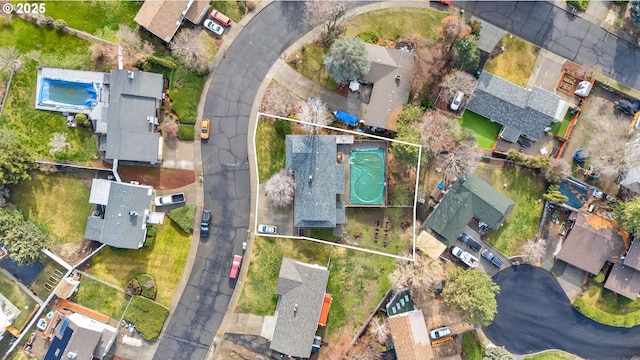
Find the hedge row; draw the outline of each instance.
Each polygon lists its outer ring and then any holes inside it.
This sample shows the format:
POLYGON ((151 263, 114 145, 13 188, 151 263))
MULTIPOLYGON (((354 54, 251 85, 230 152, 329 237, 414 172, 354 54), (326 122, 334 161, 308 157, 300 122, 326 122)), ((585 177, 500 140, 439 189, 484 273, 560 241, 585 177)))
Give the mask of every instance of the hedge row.
POLYGON ((581 11, 586 11, 588 7, 589 4, 589 0, 570 0, 566 2, 568 3, 568 4, 576 8, 581 11))
POLYGON ((175 209, 171 210, 169 214, 169 218, 177 224, 181 229, 187 233, 190 233, 193 229, 195 215, 196 205, 188 205, 175 209))
POLYGON ((195 129, 193 125, 185 124, 179 124, 178 127, 178 135, 177 135, 180 140, 191 141, 193 141, 195 137, 195 129))
POLYGON ((579 312, 588 318, 599 323, 611 326, 629 328, 640 325, 640 310, 623 315, 608 313, 586 302, 581 298, 576 298, 573 303, 573 307, 579 312))
POLYGON ((169 313, 169 309, 153 301, 140 296, 134 296, 131 301, 131 303, 124 315, 124 319, 134 324, 138 332, 141 334, 142 338, 148 341, 155 341, 158 337, 162 329, 164 323, 169 313))

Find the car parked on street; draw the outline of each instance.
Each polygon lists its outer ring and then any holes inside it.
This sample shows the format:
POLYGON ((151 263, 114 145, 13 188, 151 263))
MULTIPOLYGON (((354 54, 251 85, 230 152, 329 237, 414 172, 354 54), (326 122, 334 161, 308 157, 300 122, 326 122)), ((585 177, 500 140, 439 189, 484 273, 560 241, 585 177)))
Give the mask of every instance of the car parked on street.
POLYGON ((201 123, 201 133, 200 135, 201 139, 205 140, 209 138, 210 130, 210 120, 208 119, 203 119, 201 123))
POLYGON ((209 235, 210 227, 210 223, 212 218, 212 214, 211 211, 207 210, 203 210, 200 229, 200 235, 205 237, 209 235))
POLYGON ((462 243, 466 245, 474 251, 476 252, 480 251, 481 247, 481 245, 475 241, 468 235, 465 233, 460 233, 458 237, 458 238, 462 243))
POLYGON ((277 226, 271 225, 267 225, 261 224, 259 225, 258 226, 258 231, 259 233, 270 234, 277 234, 277 226))
POLYGON ((497 257, 493 254, 487 249, 485 249, 481 254, 482 257, 489 261, 495 266, 498 268, 500 268, 502 266, 503 262, 497 257))
POLYGON ((433 330, 430 332, 430 336, 433 340, 445 337, 450 335, 452 333, 451 332, 450 328, 446 327, 441 327, 433 330))
POLYGON ((234 255, 232 262, 232 265, 230 271, 229 277, 232 279, 237 279, 239 272, 242 260, 242 256, 238 255, 234 255))

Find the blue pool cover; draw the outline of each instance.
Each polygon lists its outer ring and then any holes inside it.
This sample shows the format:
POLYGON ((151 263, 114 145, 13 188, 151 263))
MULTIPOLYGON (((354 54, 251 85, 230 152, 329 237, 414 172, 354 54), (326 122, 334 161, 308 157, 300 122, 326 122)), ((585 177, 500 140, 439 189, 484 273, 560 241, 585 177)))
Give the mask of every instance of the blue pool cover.
POLYGON ((57 106, 67 108, 86 108, 91 109, 97 104, 97 86, 92 83, 77 82, 64 80, 45 78, 41 78, 41 85, 38 100, 38 105, 57 106))
POLYGON ((568 200, 565 204, 577 209, 581 209, 588 200, 587 190, 581 186, 577 185, 565 180, 559 183, 559 191, 564 195, 568 197, 568 200))

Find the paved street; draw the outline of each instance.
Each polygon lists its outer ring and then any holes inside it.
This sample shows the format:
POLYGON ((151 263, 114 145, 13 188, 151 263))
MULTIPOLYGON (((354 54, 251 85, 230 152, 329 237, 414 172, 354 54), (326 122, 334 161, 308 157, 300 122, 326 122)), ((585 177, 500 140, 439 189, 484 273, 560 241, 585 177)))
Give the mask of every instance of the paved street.
POLYGON ((554 277, 546 270, 529 265, 506 268, 492 278, 502 288, 497 297, 498 312, 492 324, 484 329, 486 336, 497 345, 505 346, 509 351, 518 354, 526 354, 549 349, 561 349, 587 359, 624 359, 640 353, 640 326, 631 329, 610 327, 598 324, 586 318, 573 309, 564 292, 554 277))
POLYGON ((573 15, 549 2, 538 1, 518 2, 486 1, 475 2, 455 1, 456 5, 486 21, 504 29, 522 38, 581 65, 591 67, 596 64, 603 74, 636 89, 640 89, 640 50, 633 44, 612 34, 582 18, 573 15))
POLYGON ((212 137, 201 145, 204 177, 205 207, 213 211, 212 231, 210 237, 200 242, 197 255, 190 278, 178 305, 155 354, 154 359, 176 360, 181 359, 204 359, 225 314, 235 285, 228 277, 232 255, 241 253, 242 242, 246 240, 250 209, 250 189, 249 166, 247 159, 247 137, 250 112, 258 87, 272 65, 288 46, 303 35, 304 28, 300 24, 302 2, 275 2, 268 6, 245 27, 233 41, 217 70, 212 85, 208 90, 203 117, 212 119, 211 131, 212 137))

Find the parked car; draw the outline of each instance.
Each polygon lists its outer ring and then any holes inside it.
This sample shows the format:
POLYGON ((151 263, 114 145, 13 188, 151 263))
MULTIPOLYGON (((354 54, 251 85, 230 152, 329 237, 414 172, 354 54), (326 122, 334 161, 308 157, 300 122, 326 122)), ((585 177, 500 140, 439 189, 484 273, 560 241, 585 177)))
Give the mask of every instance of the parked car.
POLYGON ((451 1, 452 0, 433 0, 436 2, 446 5, 450 5, 451 1))
POLYGON ((321 346, 322 340, 322 338, 321 337, 316 335, 314 338, 312 345, 312 353, 318 352, 321 346))
POLYGON ((459 108, 461 104, 464 97, 464 93, 460 91, 457 91, 450 105, 450 109, 454 111, 457 111, 459 108))
POLYGON ((437 339, 445 337, 450 335, 452 333, 451 332, 450 328, 446 327, 442 327, 432 330, 430 334, 431 339, 437 339))
POLYGON ((456 246, 454 246, 451 251, 452 254, 459 259, 465 264, 471 268, 477 268, 479 264, 478 259, 469 253, 465 251, 462 250, 456 246))
POLYGON ((160 206, 171 205, 185 202, 185 197, 184 193, 175 193, 177 194, 172 194, 161 196, 159 196, 155 197, 154 202, 156 206, 160 206))
POLYGON ((259 225, 258 226, 258 231, 259 233, 272 234, 277 234, 277 227, 273 225, 267 225, 261 224, 259 225))
POLYGON ((239 272, 242 260, 242 256, 238 255, 234 255, 230 272, 229 277, 233 279, 237 279, 239 272))
POLYGON ((503 262, 497 257, 493 254, 487 249, 485 249, 481 254, 482 257, 489 261, 495 266, 498 268, 500 268, 502 266, 503 262))
POLYGON ((200 135, 201 139, 205 140, 209 138, 210 130, 210 120, 208 119, 203 119, 201 123, 201 133, 200 135))
POLYGON ((205 237, 209 235, 210 229, 210 222, 211 224, 212 215, 211 211, 207 210, 203 210, 200 228, 200 235, 205 237))
POLYGON ((204 27, 212 32, 217 35, 220 36, 224 33, 224 28, 210 19, 206 19, 203 24, 204 27))
POLYGON ((474 251, 477 252, 481 249, 481 245, 475 241, 468 235, 465 233, 460 233, 458 237, 458 241, 459 240, 470 248, 474 251))
POLYGON ((221 24, 227 27, 231 25, 231 19, 219 11, 213 8, 210 14, 211 18, 215 20, 221 24))

